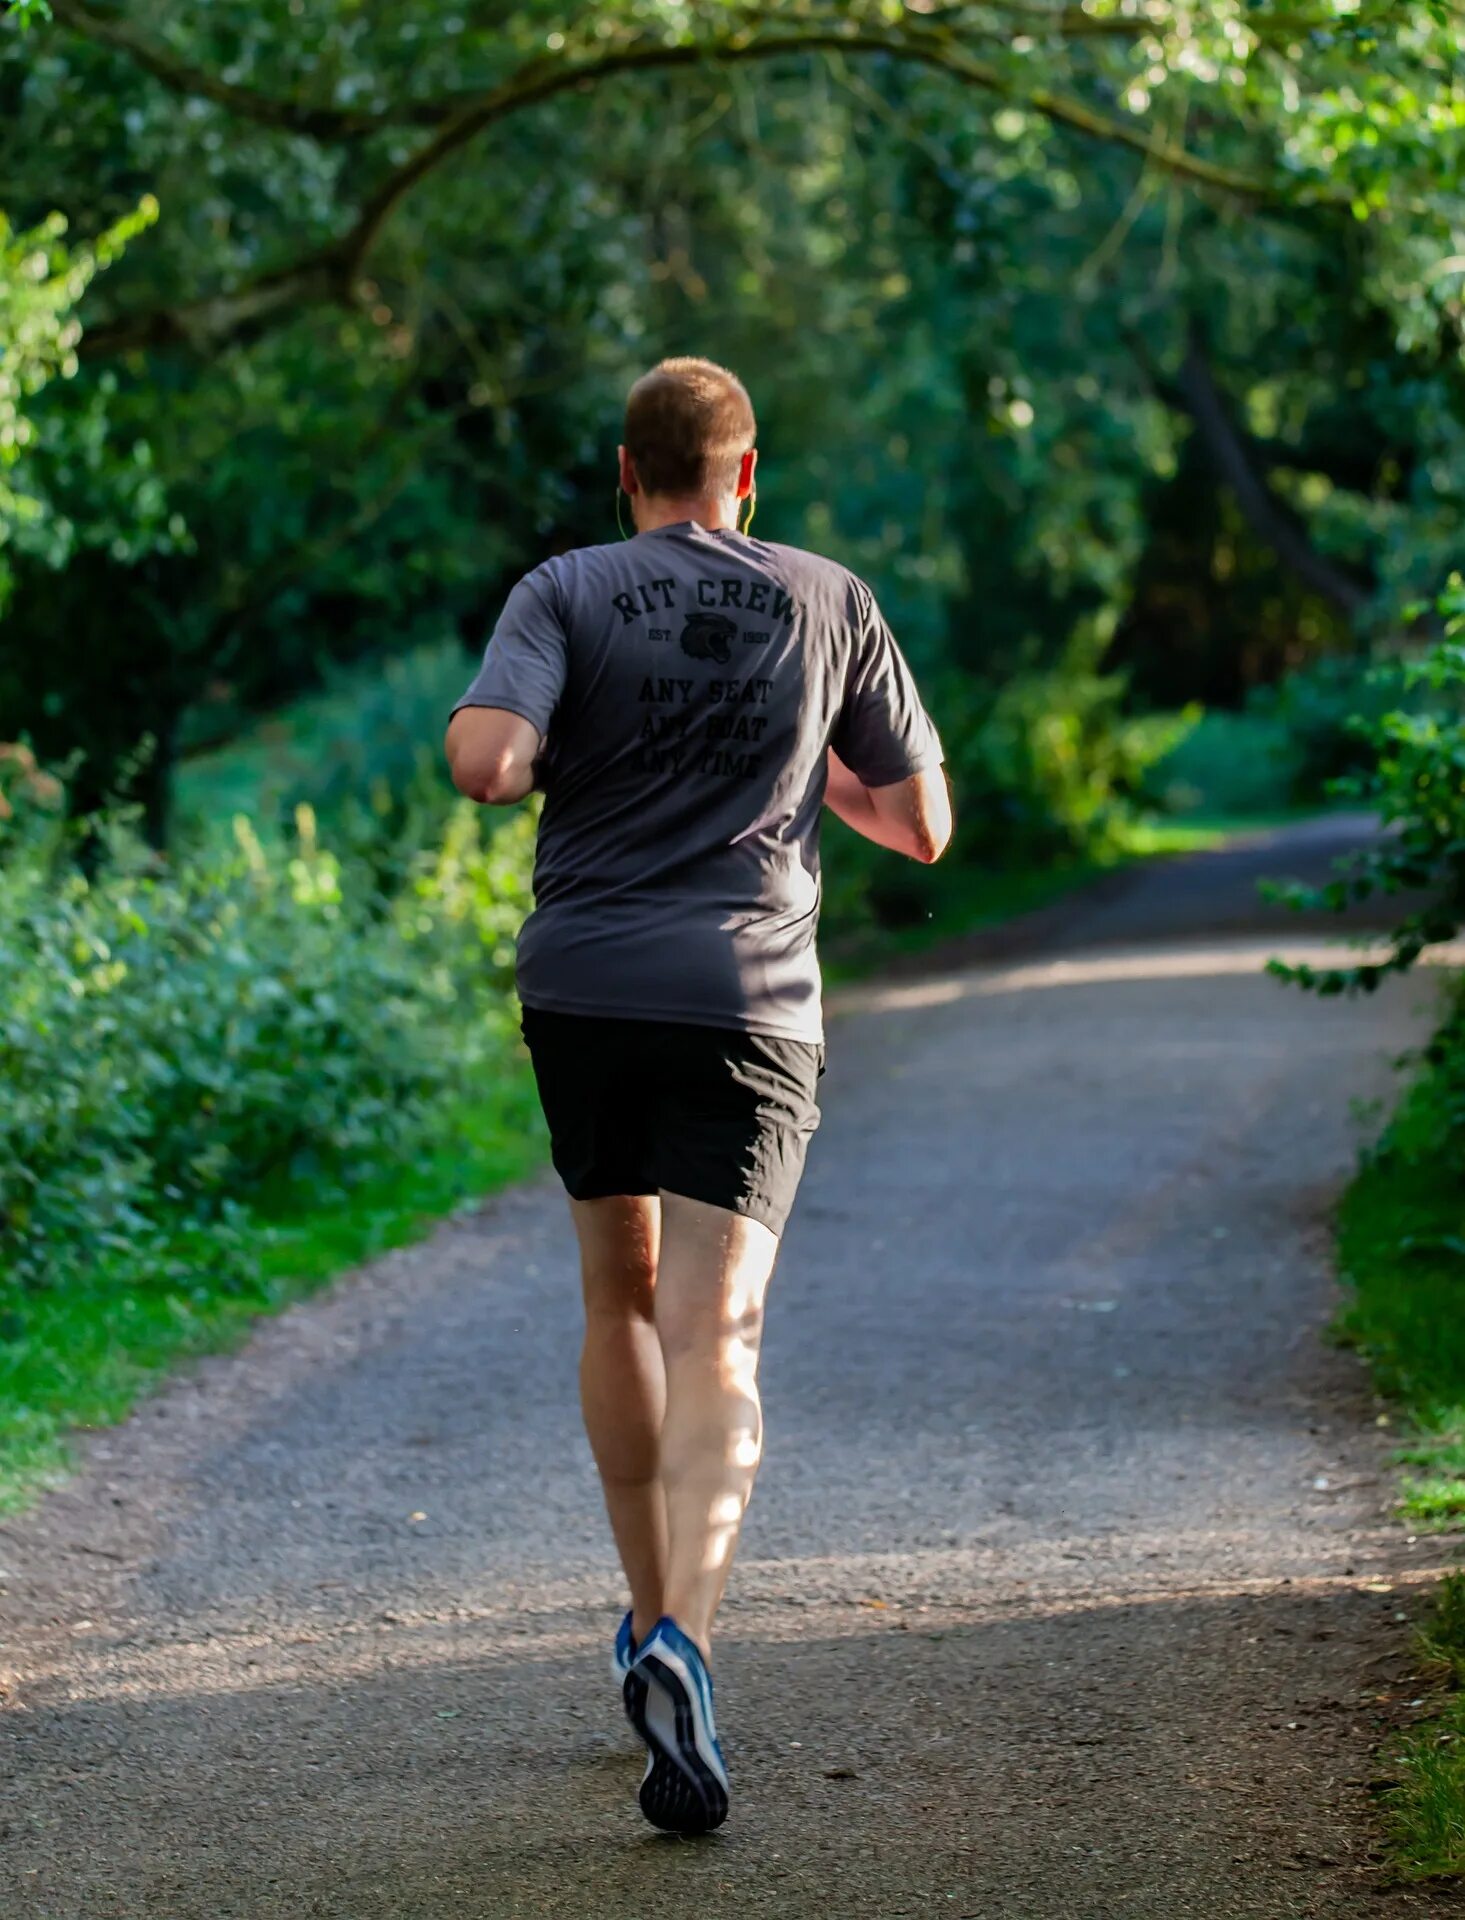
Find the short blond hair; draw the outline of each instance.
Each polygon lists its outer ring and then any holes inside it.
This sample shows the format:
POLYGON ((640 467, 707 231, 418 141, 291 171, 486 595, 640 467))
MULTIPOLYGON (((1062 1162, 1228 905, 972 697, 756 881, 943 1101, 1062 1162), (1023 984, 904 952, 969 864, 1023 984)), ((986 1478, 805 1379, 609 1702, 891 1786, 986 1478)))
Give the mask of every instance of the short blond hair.
POLYGON ((709 360, 693 357, 666 358, 635 382, 627 400, 623 441, 644 492, 674 498, 700 499, 726 496, 735 490, 743 457, 755 444, 756 422, 751 402, 743 385, 731 371, 709 360))

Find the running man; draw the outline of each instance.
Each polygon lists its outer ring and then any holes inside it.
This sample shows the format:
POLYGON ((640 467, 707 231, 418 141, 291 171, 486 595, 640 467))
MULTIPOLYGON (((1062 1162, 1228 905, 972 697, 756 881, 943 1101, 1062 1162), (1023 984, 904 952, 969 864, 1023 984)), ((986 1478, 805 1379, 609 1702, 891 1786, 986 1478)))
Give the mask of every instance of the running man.
POLYGON ((671 359, 639 379, 628 397, 618 476, 636 525, 634 537, 553 557, 515 585, 446 738, 458 790, 491 806, 543 791, 531 914, 517 951, 523 1029, 579 1241, 586 1323, 580 1378, 584 1420, 631 1599, 612 1657, 628 1715, 649 1752, 639 1803, 653 1825, 682 1833, 707 1832, 727 1816, 727 1769, 714 1731, 711 1633, 762 1449, 757 1370, 765 1294, 819 1113, 815 1095, 825 1059, 816 935, 822 807, 877 844, 927 863, 944 851, 953 827, 939 739, 868 586, 835 562, 737 530, 755 502, 755 417, 745 389, 731 373, 703 359, 671 359))

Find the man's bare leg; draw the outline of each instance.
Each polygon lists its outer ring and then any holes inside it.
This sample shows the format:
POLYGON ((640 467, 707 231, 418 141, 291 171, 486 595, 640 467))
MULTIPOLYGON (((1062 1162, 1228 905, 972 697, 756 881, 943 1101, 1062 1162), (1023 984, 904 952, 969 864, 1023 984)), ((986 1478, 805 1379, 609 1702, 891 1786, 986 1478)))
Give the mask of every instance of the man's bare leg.
POLYGON ((665 1363, 666 1409, 661 1434, 661 1474, 670 1540, 661 1607, 706 1653, 761 1453, 762 1427, 757 1375, 765 1293, 779 1246, 778 1236, 757 1221, 689 1198, 662 1193, 660 1252, 655 1290, 655 1322, 665 1363))
POLYGON ((570 1203, 580 1245, 586 1323, 580 1377, 584 1423, 601 1480, 612 1531, 630 1587, 634 1634, 639 1643, 663 1613, 667 1554, 667 1508, 660 1475, 660 1437, 666 1408, 667 1380, 654 1314, 661 1224, 661 1205, 655 1196, 622 1196, 570 1203))

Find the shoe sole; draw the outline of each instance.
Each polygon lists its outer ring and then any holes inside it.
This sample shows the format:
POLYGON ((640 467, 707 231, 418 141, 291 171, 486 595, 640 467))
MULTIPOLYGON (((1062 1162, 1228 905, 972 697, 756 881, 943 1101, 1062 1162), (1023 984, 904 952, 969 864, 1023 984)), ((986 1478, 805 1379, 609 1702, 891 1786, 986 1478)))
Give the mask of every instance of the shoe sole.
POLYGON ((726 1821, 729 1803, 727 1785, 699 1748, 699 1735, 708 1738, 696 1693, 673 1665, 655 1655, 647 1655, 626 1678, 623 1697, 628 1718, 648 1749, 648 1765, 637 1796, 644 1816, 658 1829, 689 1836, 709 1833, 726 1821))

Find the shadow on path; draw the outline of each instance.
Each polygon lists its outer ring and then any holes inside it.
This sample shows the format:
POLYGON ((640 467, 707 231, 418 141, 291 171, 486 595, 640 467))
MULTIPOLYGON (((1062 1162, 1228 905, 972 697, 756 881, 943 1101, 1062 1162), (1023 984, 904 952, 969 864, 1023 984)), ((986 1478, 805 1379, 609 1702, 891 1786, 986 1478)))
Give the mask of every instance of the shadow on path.
POLYGON ((731 1638, 720 1656, 734 1705, 726 1726, 739 1797, 736 1821, 710 1843, 664 1842, 626 1815, 641 1768, 597 1656, 519 1652, 519 1636, 469 1625, 379 1635, 366 1673, 194 1691, 182 1658, 161 1694, 115 1685, 91 1701, 35 1705, 18 1735, 28 1803, 54 1809, 67 1867, 63 1905, 44 1869, 33 1891, 36 1913, 165 1914, 183 1920, 288 1920, 307 1915, 458 1920, 537 1916, 953 1914, 1031 1920, 1136 1914, 1279 1920, 1285 1915, 1336 1916, 1428 1912, 1416 1896, 1381 1901, 1367 1872, 1358 1755, 1380 1723, 1391 1670, 1366 1661, 1397 1598, 1343 1587, 1096 1607, 1074 1596, 1048 1613, 1036 1595, 1014 1619, 962 1620, 960 1610, 855 1615, 839 1637, 731 1638), (1271 1650, 1280 1639, 1307 1652, 1307 1682, 1275 1690, 1271 1650), (1237 1678, 1255 1678, 1243 1711, 1212 1718, 1207 1702, 1235 1698, 1237 1678), (862 1701, 903 1706, 898 1739, 862 1701))

